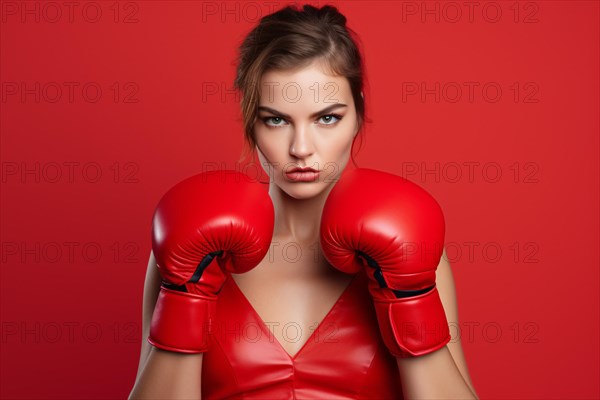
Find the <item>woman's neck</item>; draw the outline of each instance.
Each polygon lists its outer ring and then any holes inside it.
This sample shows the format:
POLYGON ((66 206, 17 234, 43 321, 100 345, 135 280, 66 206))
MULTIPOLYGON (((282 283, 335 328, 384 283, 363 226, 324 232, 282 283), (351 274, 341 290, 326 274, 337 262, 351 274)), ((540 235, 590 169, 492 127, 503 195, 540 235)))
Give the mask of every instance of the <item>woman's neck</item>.
POLYGON ((290 196, 278 187, 274 185, 270 188, 269 192, 275 207, 275 216, 274 237, 287 241, 293 241, 299 244, 312 244, 318 240, 322 210, 330 190, 326 190, 318 195, 308 199, 296 199, 290 196))

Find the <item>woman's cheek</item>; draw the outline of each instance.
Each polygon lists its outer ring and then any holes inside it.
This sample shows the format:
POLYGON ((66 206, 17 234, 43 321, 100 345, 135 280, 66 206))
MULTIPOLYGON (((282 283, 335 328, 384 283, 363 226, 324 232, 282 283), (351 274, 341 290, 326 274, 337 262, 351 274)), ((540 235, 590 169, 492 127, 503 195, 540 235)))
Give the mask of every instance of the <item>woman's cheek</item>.
POLYGON ((352 144, 352 139, 350 139, 351 135, 346 134, 346 132, 340 132, 336 135, 332 135, 330 139, 323 144, 322 148, 325 149, 326 153, 323 162, 332 162, 339 163, 344 161, 349 156, 352 144))

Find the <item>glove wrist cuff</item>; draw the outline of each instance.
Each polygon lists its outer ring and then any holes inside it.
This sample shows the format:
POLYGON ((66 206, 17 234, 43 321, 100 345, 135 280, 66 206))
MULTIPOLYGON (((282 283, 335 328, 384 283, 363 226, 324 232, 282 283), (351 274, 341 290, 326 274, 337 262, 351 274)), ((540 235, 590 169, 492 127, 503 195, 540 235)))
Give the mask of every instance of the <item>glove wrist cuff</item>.
POLYGON ((383 340, 386 346, 394 356, 402 358, 420 356, 433 352, 445 346, 451 339, 447 320, 437 288, 435 287, 430 291, 422 295, 400 299, 381 299, 374 302, 378 321, 383 340))
POLYGON ((216 298, 211 298, 161 287, 152 318, 148 342, 158 348, 169 351, 192 354, 208 351, 208 338, 213 330, 214 317, 216 309, 216 298))

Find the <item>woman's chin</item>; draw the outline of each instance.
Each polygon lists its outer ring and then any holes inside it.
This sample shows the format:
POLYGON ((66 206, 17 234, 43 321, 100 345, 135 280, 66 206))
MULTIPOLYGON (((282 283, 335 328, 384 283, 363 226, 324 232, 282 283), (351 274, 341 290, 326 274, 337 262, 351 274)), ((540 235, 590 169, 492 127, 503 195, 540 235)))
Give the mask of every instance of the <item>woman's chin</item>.
POLYGON ((322 193, 325 187, 321 182, 308 182, 306 183, 287 183, 283 186, 279 186, 287 195, 295 199, 299 200, 303 200, 311 198, 316 196, 322 193))

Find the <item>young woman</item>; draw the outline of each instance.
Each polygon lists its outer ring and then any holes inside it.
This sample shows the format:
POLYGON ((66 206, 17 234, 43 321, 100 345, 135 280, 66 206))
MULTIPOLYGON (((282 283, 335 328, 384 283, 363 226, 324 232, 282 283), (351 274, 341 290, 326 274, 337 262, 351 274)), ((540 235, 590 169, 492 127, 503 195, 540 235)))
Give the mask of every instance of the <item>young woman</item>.
MULTIPOLYGON (((164 272, 157 260, 168 259, 156 232, 167 231, 165 220, 177 218, 165 208, 219 187, 224 180, 191 179, 160 205, 155 216, 155 251, 150 255, 144 293, 143 336, 138 375, 129 398, 476 398, 457 331, 416 350, 385 328, 384 311, 374 309, 372 294, 379 290, 363 270, 356 272, 344 265, 335 241, 327 241, 326 258, 320 248, 345 217, 329 212, 326 223, 322 219, 324 207, 337 182, 353 169, 348 165, 355 142, 364 133, 365 105, 363 90, 364 69, 356 35, 346 25, 346 18, 333 6, 318 8, 306 5, 301 10, 290 6, 264 17, 242 42, 235 85, 242 93, 242 110, 246 140, 269 176, 269 207, 251 187, 230 185, 225 195, 206 200, 212 214, 222 205, 225 214, 241 213, 250 227, 245 230, 259 236, 241 235, 243 243, 263 241, 261 252, 238 252, 255 257, 242 266, 219 261, 232 250, 215 247, 209 259, 189 261, 194 265, 204 260, 204 276, 190 285, 193 270, 180 282, 176 282, 179 271, 164 272), (173 328, 188 311, 178 314, 160 296, 161 270, 163 279, 204 297, 210 285, 213 300, 219 299, 210 310, 212 335, 202 335, 193 324, 199 317, 173 328), (186 336, 177 345, 165 344, 176 335, 186 336), (254 202, 251 215, 237 205, 254 202), (199 345, 187 347, 191 334, 199 345), (327 261, 336 258, 335 266, 327 261)), ((433 284, 439 293, 438 319, 458 326, 455 288, 449 263, 441 250, 433 267, 433 284)), ((328 208, 347 207, 350 226, 358 216, 347 199, 356 194, 356 211, 369 206, 361 198, 361 183, 355 183, 328 208)), ((380 289, 387 291, 376 307, 386 302, 385 296, 398 297, 426 292, 393 291, 383 283, 380 289)), ((193 206, 184 207, 185 223, 205 216, 193 206)), ((374 174, 370 180, 374 184, 382 175, 374 174)), ((390 270, 384 272, 390 285, 390 270)))

